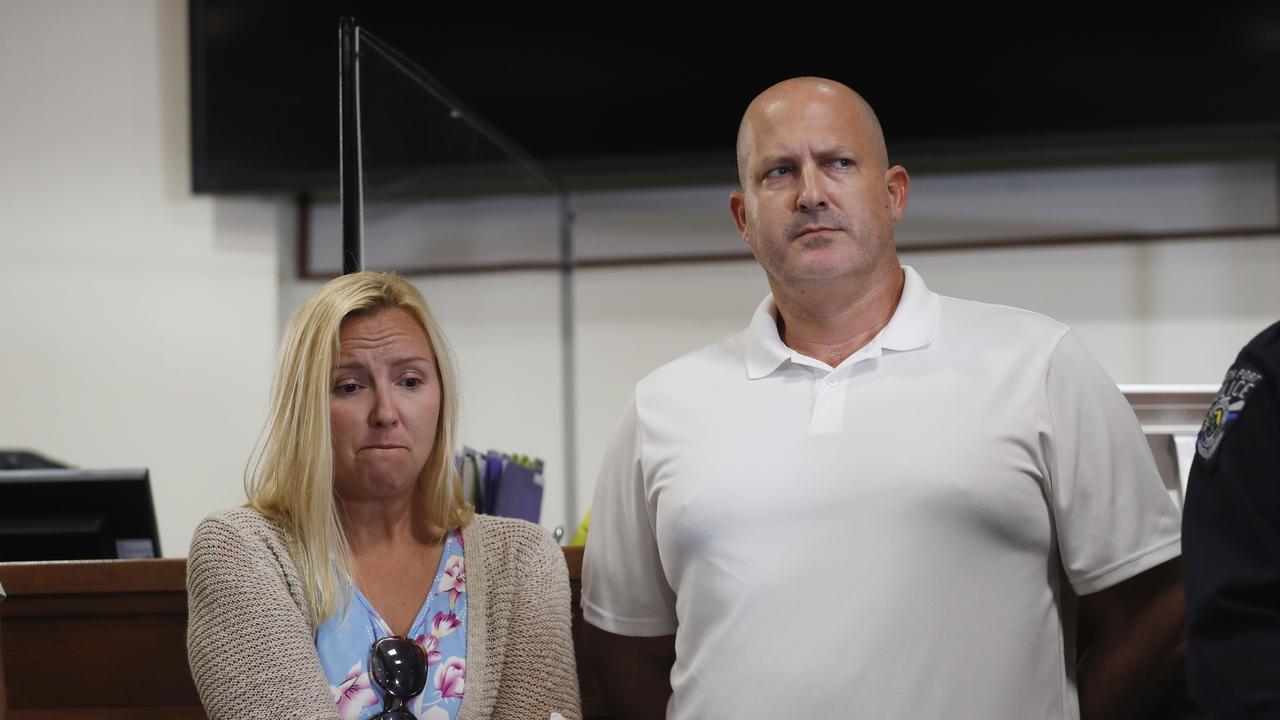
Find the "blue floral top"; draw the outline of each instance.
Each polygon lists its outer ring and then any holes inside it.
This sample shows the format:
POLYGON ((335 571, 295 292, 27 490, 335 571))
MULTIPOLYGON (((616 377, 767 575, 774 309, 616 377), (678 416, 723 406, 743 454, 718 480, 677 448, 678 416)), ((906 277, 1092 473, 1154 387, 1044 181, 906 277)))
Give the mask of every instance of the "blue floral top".
MULTIPOLYGON (((428 657, 427 683, 423 692, 407 706, 419 720, 451 720, 456 717, 463 698, 466 672, 466 644, 467 610, 463 543, 460 530, 447 535, 440 562, 429 594, 410 628, 409 636, 422 646, 428 657)), ((333 615, 321 625, 316 634, 316 645, 320 661, 343 720, 365 720, 383 710, 382 692, 370 679, 367 668, 371 646, 378 639, 393 634, 388 626, 359 589, 354 587, 344 612, 333 615)))

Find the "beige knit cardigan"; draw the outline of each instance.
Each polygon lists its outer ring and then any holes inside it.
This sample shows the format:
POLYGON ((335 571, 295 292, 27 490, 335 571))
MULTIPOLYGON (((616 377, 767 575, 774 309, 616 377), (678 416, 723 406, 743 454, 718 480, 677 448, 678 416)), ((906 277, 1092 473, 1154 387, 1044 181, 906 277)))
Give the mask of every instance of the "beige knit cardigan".
MULTIPOLYGON (((319 661, 308 603, 282 527, 253 510, 243 508, 212 514, 197 527, 188 561, 188 656, 192 675, 206 712, 212 720, 251 718, 338 719, 337 708, 319 661)), ((570 625, 570 590, 563 554, 545 530, 524 521, 478 515, 463 531, 468 601, 467 674, 458 720, 548 720, 554 712, 572 720, 582 717, 570 625)))

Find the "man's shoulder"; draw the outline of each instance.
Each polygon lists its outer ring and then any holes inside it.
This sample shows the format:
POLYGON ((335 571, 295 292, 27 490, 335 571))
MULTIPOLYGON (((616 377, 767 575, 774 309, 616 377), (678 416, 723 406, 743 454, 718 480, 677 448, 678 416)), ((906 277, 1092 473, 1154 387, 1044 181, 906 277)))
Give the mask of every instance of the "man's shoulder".
POLYGON ((1263 392, 1280 401, 1280 321, 1266 328, 1250 340, 1239 352, 1234 362, 1228 370, 1217 401, 1223 401, 1229 386, 1236 388, 1237 395, 1226 398, 1238 403, 1243 403, 1246 399, 1245 393, 1252 394, 1252 387, 1259 385, 1268 386, 1263 392), (1247 386, 1249 390, 1239 391, 1247 386))
POLYGON ((939 295, 941 303, 941 326, 945 335, 954 337, 990 339, 1001 344, 1016 342, 1053 345, 1071 330, 1068 326, 1050 317, 1031 310, 1010 306, 939 295))
POLYGON ((722 377, 724 373, 738 371, 745 375, 744 342, 745 331, 740 331, 712 343, 693 350, 656 368, 637 383, 637 394, 661 393, 671 390, 684 390, 689 382, 702 380, 711 377, 722 377))
POLYGON ((1276 322, 1265 329, 1249 341, 1245 346, 1241 354, 1255 356, 1263 363, 1273 367, 1280 366, 1280 322, 1276 322))

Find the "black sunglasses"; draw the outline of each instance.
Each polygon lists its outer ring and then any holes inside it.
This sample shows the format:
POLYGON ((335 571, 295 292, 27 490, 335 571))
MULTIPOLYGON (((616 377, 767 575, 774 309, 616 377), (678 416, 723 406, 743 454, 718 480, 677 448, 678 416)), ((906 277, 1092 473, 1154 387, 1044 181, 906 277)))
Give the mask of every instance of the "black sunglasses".
POLYGON ((427 680, 427 657, 422 648, 411 640, 396 636, 387 636, 376 641, 371 647, 369 664, 371 680, 382 690, 384 697, 384 710, 370 720, 415 720, 414 715, 405 708, 407 702, 422 692, 427 680))

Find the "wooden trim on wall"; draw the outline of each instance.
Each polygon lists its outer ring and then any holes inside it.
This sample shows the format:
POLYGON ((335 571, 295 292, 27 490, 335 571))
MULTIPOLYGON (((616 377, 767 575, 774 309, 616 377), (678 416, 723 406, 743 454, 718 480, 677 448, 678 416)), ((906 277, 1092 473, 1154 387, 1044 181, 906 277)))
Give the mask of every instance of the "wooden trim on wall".
MULTIPOLYGON (((1280 224, 1267 226, 1210 228, 1149 232, 1090 233, 915 243, 898 246, 899 253, 922 253, 1079 245, 1100 245, 1147 242, 1261 237, 1280 234, 1280 224)), ((570 266, 575 270, 754 261, 752 253, 744 251, 655 255, 608 258, 578 258, 570 266)), ((560 271, 559 261, 518 261, 464 265, 414 266, 394 269, 401 275, 419 277, 541 271, 560 271)), ((298 241, 300 246, 298 280, 329 280, 337 275, 308 272, 306 207, 300 208, 298 241)))
POLYGON ((1213 228, 1151 232, 1089 233, 968 240, 951 242, 933 242, 907 245, 898 247, 899 253, 918 252, 932 252, 954 250, 981 250, 1005 248, 1074 245, 1098 245, 1145 242, 1258 237, 1270 235, 1280 235, 1280 224, 1269 226, 1213 228))

